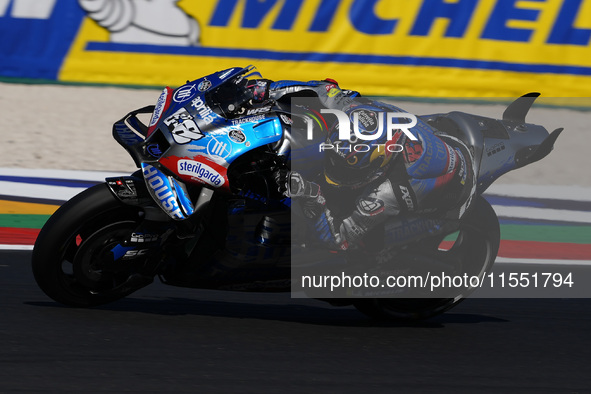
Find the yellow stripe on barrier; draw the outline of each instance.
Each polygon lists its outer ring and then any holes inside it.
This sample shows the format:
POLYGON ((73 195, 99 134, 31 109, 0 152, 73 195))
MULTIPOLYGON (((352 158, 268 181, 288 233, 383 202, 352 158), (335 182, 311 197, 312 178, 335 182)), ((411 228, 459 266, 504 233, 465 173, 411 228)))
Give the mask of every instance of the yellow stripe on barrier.
POLYGON ((442 0, 203 0, 198 2, 180 1, 174 15, 182 14, 198 27, 198 45, 161 45, 166 35, 166 24, 155 15, 153 23, 164 30, 150 37, 145 31, 134 36, 132 31, 110 31, 89 18, 84 21, 58 78, 65 81, 178 86, 187 81, 228 67, 256 64, 266 78, 305 80, 330 77, 338 80, 343 87, 358 90, 369 95, 412 96, 512 97, 530 91, 539 91, 545 96, 568 97, 591 97, 591 0, 458 0, 454 1, 442 0))

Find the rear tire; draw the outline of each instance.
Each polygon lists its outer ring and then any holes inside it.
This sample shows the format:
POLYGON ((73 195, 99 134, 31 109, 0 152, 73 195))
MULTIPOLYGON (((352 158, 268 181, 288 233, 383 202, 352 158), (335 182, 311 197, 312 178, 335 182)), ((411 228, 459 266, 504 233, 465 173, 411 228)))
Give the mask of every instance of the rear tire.
MULTIPOLYGON (((433 243, 433 249, 429 254, 443 258, 456 258, 472 264, 463 266, 462 270, 470 276, 478 276, 482 279, 483 275, 490 271, 497 255, 500 243, 500 229, 498 219, 492 207, 483 197, 479 196, 475 201, 473 207, 460 222, 459 235, 452 248, 448 251, 437 250, 438 242, 433 243)), ((458 293, 454 298, 388 298, 362 299, 355 302, 354 306, 361 312, 375 319, 388 321, 403 320, 416 320, 427 319, 438 315, 456 306, 475 290, 474 288, 467 288, 458 293)))
POLYGON ((115 264, 108 265, 109 260, 113 264, 113 254, 109 251, 127 237, 137 226, 141 219, 142 212, 139 208, 123 204, 112 193, 106 184, 99 184, 88 189, 68 201, 53 214, 41 230, 34 246, 32 257, 32 268, 35 280, 44 293, 57 302, 73 307, 88 307, 108 303, 126 296, 135 290, 128 289, 120 291, 112 291, 127 280, 132 272, 122 263, 122 269, 115 264))

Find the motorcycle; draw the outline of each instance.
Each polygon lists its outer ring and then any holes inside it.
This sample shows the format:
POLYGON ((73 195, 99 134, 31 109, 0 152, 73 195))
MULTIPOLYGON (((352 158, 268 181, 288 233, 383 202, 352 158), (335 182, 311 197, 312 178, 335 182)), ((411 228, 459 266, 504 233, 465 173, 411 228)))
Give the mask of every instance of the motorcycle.
MULTIPOLYGON (((82 192, 61 206, 44 225, 36 241, 32 256, 32 268, 37 285, 52 299, 67 306, 90 307, 118 300, 152 283, 156 276, 167 285, 204 289, 269 292, 292 290, 292 251, 305 249, 305 243, 292 240, 292 204, 273 185, 272 175, 279 169, 289 169, 291 151, 297 143, 293 110, 277 102, 253 107, 242 106, 238 85, 243 81, 260 77, 255 67, 231 68, 197 79, 175 89, 165 87, 156 104, 132 111, 113 125, 113 137, 132 157, 139 170, 131 175, 111 178, 82 192), (152 115, 147 125, 139 118, 152 115)), ((481 195, 502 174, 540 160, 550 153, 562 128, 549 133, 544 127, 527 123, 524 118, 539 93, 530 93, 519 98, 506 108, 500 120, 459 112, 419 116, 441 132, 463 140, 474 156, 477 179, 472 207, 459 219, 445 226, 427 215, 424 236, 388 247, 387 260, 395 264, 403 255, 406 262, 424 258, 469 270, 473 275, 480 276, 491 269, 498 251, 500 240, 499 222, 493 209, 481 195), (451 233, 457 234, 453 246, 445 251, 440 247, 441 241, 451 233)), ((368 316, 380 319, 424 319, 445 312, 466 298, 475 289, 468 287, 440 297, 318 297, 336 306, 353 305, 368 316)))

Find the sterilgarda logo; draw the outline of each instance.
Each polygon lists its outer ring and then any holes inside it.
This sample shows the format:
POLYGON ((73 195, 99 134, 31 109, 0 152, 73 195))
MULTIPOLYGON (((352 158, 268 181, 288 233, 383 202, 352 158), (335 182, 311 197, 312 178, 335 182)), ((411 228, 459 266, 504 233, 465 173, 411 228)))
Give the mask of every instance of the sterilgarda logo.
POLYGON ((225 183, 224 177, 215 170, 209 166, 203 163, 191 160, 178 160, 178 170, 179 174, 191 176, 196 178, 208 184, 217 188, 221 186, 225 183))
MULTIPOLYGON (((353 152, 368 152, 372 149, 377 148, 378 152, 381 150, 385 152, 394 153, 403 151, 403 145, 391 142, 395 133, 404 133, 410 139, 414 141, 418 140, 416 136, 410 131, 418 122, 417 117, 413 114, 401 112, 386 112, 363 109, 357 109, 351 112, 350 116, 343 111, 334 109, 321 109, 320 114, 331 114, 336 116, 338 121, 338 136, 339 140, 353 142, 346 146, 341 146, 336 140, 331 143, 324 142, 319 145, 319 151, 331 150, 353 152), (386 132, 386 143, 371 143, 383 137, 384 131, 386 132), (406 122, 399 123, 404 119, 410 120, 406 122), (351 123, 354 125, 351 131, 351 123)), ((311 120, 307 120, 307 140, 313 140, 313 124, 311 120)))

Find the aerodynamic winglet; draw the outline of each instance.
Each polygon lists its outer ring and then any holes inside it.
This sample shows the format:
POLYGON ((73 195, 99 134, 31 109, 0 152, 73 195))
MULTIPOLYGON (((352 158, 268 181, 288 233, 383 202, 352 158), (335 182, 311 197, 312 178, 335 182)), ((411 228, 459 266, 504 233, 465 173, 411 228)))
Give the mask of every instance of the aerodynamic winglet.
POLYGON ((532 146, 526 147, 517 152, 515 156, 516 168, 519 168, 529 164, 533 163, 542 159, 545 157, 553 150, 554 144, 559 136, 563 130, 563 128, 558 128, 548 135, 544 141, 540 145, 536 146, 532 146))
POLYGON ((503 114, 503 120, 508 121, 512 121, 521 123, 525 123, 525 118, 529 110, 540 93, 532 92, 533 93, 528 93, 522 96, 517 99, 507 107, 503 114))
POLYGON ((558 137, 564 129, 562 128, 558 128, 551 133, 538 147, 535 151, 530 154, 526 159, 527 163, 532 163, 540 160, 545 157, 551 152, 558 137))

